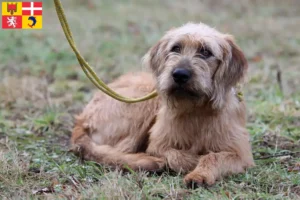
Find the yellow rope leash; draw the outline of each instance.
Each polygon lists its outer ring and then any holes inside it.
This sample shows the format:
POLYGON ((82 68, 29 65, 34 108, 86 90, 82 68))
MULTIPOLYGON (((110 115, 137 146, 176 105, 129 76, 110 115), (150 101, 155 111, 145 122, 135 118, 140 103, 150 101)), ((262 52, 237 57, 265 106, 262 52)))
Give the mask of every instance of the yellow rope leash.
POLYGON ((123 102, 130 103, 134 103, 143 101, 148 100, 157 96, 157 92, 155 91, 152 92, 144 97, 133 99, 121 96, 121 95, 115 92, 110 88, 101 80, 99 79, 97 75, 81 55, 76 47, 76 45, 73 39, 73 37, 70 29, 60 0, 54 0, 54 2, 57 14, 62 27, 65 35, 70 45, 73 50, 82 69, 86 75, 96 87, 106 94, 115 99, 123 102))

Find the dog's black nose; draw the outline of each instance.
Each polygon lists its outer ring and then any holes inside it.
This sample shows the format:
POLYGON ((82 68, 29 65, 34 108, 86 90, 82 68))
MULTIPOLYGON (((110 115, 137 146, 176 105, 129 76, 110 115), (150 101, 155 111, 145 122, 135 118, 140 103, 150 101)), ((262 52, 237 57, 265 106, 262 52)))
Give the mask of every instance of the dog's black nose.
POLYGON ((191 73, 190 70, 183 68, 177 68, 173 71, 172 75, 175 82, 179 84, 183 84, 187 82, 190 78, 191 77, 191 73))

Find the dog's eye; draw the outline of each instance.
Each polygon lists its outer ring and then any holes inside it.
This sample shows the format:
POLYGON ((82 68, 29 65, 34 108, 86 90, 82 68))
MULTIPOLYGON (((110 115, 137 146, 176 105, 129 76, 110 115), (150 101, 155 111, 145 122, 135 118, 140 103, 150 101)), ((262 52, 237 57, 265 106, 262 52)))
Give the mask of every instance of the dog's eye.
POLYGON ((205 59, 206 59, 212 56, 213 54, 209 50, 204 48, 200 48, 197 52, 197 54, 200 58, 205 59))
POLYGON ((172 47, 171 52, 180 53, 181 51, 181 47, 178 45, 176 45, 172 47))

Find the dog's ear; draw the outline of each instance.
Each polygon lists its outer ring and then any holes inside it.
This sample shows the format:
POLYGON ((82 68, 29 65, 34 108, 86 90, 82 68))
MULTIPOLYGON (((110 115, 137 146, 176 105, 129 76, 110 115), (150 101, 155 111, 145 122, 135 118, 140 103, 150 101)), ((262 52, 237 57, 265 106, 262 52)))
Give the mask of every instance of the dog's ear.
POLYGON ((159 73, 159 69, 162 62, 163 62, 164 56, 161 55, 164 54, 164 50, 166 46, 166 42, 164 41, 160 41, 150 48, 150 49, 143 58, 143 66, 147 68, 147 69, 151 69, 155 74, 158 74, 159 73))
POLYGON ((247 61, 243 53, 239 47, 235 43, 231 36, 226 36, 225 39, 229 45, 224 46, 223 51, 224 57, 214 75, 213 79, 215 90, 212 99, 214 108, 219 108, 223 107, 225 100, 227 92, 238 83, 242 81, 246 73, 248 66, 247 61))
POLYGON ((231 58, 229 53, 229 59, 228 68, 225 72, 224 77, 225 78, 228 85, 230 86, 234 86, 239 82, 243 81, 243 79, 245 75, 248 68, 248 64, 244 54, 241 50, 235 43, 232 37, 231 36, 227 36, 226 39, 229 44, 231 48, 231 58))

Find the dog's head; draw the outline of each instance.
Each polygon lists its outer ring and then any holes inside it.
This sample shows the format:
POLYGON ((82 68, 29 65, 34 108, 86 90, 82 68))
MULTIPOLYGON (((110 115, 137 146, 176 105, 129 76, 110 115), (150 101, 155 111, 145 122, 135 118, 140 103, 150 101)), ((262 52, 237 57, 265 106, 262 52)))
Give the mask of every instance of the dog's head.
POLYGON ((224 104, 227 94, 236 84, 242 80, 247 69, 247 63, 244 54, 234 42, 231 35, 223 34, 204 24, 194 24, 190 23, 180 27, 169 31, 156 45, 151 48, 144 58, 144 63, 150 68, 157 79, 157 88, 158 92, 161 96, 176 102, 184 101, 188 101, 200 103, 206 103, 210 102, 214 108, 221 108, 224 104))

